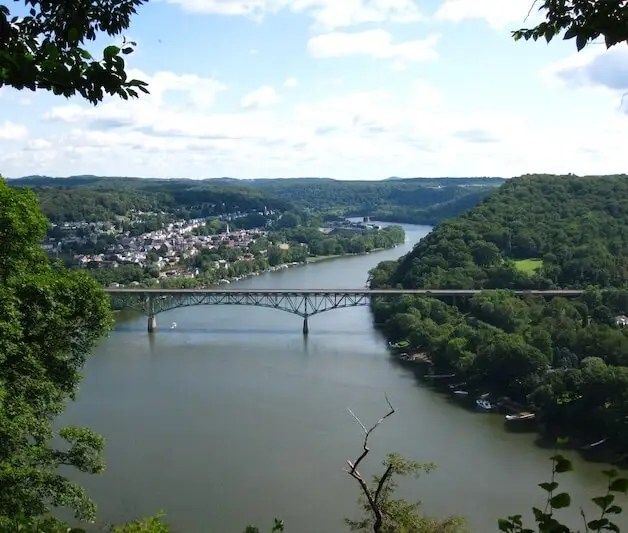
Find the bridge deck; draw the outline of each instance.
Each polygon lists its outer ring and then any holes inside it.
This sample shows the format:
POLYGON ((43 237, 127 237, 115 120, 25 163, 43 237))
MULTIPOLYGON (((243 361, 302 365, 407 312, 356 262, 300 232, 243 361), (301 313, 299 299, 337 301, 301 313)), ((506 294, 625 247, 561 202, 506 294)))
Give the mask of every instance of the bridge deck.
MULTIPOLYGON (((363 295, 421 295, 444 296, 469 296, 483 292, 490 292, 498 289, 457 290, 453 289, 384 289, 380 290, 362 289, 237 289, 223 288, 201 289, 172 289, 150 288, 105 288, 106 293, 119 294, 127 293, 132 294, 176 295, 191 294, 268 294, 307 295, 317 294, 334 295, 358 294, 363 295)), ((525 295, 568 296, 577 296, 583 294, 585 290, 573 289, 558 289, 556 290, 512 290, 514 294, 525 295)))

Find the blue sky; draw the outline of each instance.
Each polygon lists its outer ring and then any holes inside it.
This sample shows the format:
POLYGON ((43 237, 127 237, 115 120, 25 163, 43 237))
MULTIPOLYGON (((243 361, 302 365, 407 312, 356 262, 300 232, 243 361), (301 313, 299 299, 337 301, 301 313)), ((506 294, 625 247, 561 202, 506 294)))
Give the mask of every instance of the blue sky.
POLYGON ((127 63, 133 76, 149 82, 151 95, 127 103, 110 97, 96 108, 76 98, 68 100, 48 94, 0 89, 0 171, 4 176, 89 174, 127 176, 204 178, 226 176, 246 178, 321 176, 343 179, 379 179, 391 176, 512 176, 533 172, 592 174, 626 172, 624 153, 628 147, 628 105, 621 106, 621 95, 628 91, 628 50, 625 45, 607 51, 599 44, 577 54, 574 42, 513 42, 509 32, 523 24, 532 0, 153 0, 140 8, 126 36, 139 44, 127 63))

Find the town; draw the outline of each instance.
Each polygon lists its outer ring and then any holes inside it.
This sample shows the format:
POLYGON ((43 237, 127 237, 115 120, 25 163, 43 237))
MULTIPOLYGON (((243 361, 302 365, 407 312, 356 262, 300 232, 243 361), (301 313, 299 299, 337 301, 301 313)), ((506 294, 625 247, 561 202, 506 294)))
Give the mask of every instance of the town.
MULTIPOLYGON (((306 263, 310 255, 309 242, 303 238, 289 243, 289 236, 279 230, 283 215, 266 209, 259 212, 243 213, 238 211, 231 214, 190 219, 179 219, 167 213, 132 211, 112 222, 66 222, 52 225, 42 246, 53 259, 62 259, 70 267, 88 269, 109 287, 123 286, 123 275, 117 281, 115 274, 104 276, 98 270, 114 271, 122 267, 151 272, 145 283, 163 286, 164 280, 197 280, 196 286, 204 286, 200 278, 211 284, 224 284, 249 276, 306 263), (240 227, 239 221, 252 218, 262 222, 261 227, 240 227), (141 225, 150 226, 158 228, 137 234, 134 229, 141 225)), ((360 223, 341 218, 314 228, 318 237, 323 240, 340 236, 351 239, 382 230, 381 226, 372 223, 366 218, 360 223)), ((129 282, 131 286, 146 284, 138 279, 129 282)))

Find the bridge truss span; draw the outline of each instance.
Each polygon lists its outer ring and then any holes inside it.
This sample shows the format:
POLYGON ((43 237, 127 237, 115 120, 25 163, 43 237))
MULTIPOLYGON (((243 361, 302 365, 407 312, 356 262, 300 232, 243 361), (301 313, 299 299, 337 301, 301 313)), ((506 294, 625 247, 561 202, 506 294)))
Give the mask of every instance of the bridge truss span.
MULTIPOLYGON (((351 290, 261 289, 256 290, 240 289, 157 289, 107 288, 114 309, 129 309, 145 314, 148 318, 148 329, 150 333, 156 329, 156 315, 177 308, 204 305, 241 305, 276 309, 300 316, 303 320, 303 334, 309 333, 308 317, 335 309, 368 306, 372 296, 400 296, 404 295, 425 296, 450 299, 455 303, 457 297, 469 298, 482 290, 420 289, 396 289, 380 290, 358 289, 351 290)), ((549 297, 574 297, 582 294, 582 290, 559 290, 551 291, 512 291, 520 296, 533 295, 549 297)))
POLYGON ((305 335, 309 332, 308 317, 335 309, 365 306, 369 305, 371 295, 363 291, 329 291, 295 292, 279 291, 275 292, 267 291, 201 291, 170 293, 151 293, 138 291, 131 293, 124 293, 114 292, 110 293, 113 309, 129 309, 139 312, 148 316, 148 329, 153 332, 156 328, 156 315, 177 308, 206 305, 218 306, 223 305, 235 305, 261 307, 275 309, 297 315, 303 318, 303 331, 305 335))

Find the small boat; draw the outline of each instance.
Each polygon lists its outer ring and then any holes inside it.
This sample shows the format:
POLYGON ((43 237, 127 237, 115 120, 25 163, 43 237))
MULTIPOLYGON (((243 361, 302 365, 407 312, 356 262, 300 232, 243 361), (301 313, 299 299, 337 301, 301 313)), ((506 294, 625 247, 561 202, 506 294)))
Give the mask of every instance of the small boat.
POLYGON ((468 396, 468 391, 460 390, 456 390, 452 392, 454 393, 453 394, 457 396, 464 397, 468 396))
POLYGON ((522 412, 522 413, 507 415, 506 415, 504 420, 509 421, 529 420, 533 420, 535 417, 535 413, 526 412, 522 412))
POLYGON ((480 408, 488 411, 493 409, 493 406, 490 401, 489 401, 485 399, 480 399, 476 400, 476 405, 480 408))
POLYGON ((177 324, 178 323, 174 322, 171 324, 171 328, 169 329, 175 329, 177 326, 177 324))
POLYGON ((582 447, 582 450, 589 450, 598 446, 599 446, 604 443, 609 439, 607 437, 596 442, 586 445, 582 447))

